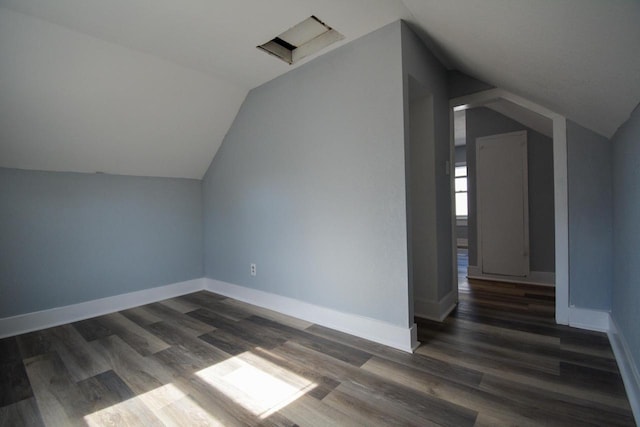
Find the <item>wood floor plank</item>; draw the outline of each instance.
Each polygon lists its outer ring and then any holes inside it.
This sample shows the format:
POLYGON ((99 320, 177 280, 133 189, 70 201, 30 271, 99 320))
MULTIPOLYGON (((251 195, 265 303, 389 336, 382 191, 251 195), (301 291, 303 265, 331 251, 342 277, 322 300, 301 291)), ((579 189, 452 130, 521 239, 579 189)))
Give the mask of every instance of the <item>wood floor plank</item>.
POLYGON ((196 305, 199 307, 207 308, 208 305, 212 304, 216 304, 223 300, 227 299, 227 297, 215 293, 204 291, 196 292, 176 297, 174 299, 191 303, 196 305))
POLYGON ((219 315, 234 321, 238 321, 248 316, 249 313, 243 310, 231 306, 223 303, 227 298, 223 296, 204 291, 177 297, 177 299, 188 303, 195 304, 202 308, 216 312, 219 315))
POLYGON ((14 337, 9 337, 0 339, 0 363, 7 362, 17 362, 22 360, 17 339, 14 337))
POLYGON ((162 321, 164 318, 157 316, 149 310, 149 305, 144 305, 146 306, 137 307, 121 311, 120 314, 121 314, 133 322, 141 326, 143 326, 162 321))
POLYGON ((421 347, 412 355, 359 338, 204 291, 66 325, 0 340, 0 425, 214 425, 237 426, 400 425, 520 426, 633 425, 634 421, 617 366, 606 335, 556 325, 552 314, 554 291, 530 286, 461 282, 459 308, 441 324, 416 318, 421 347))
POLYGON ((574 384, 569 384, 558 376, 536 373, 532 375, 505 369, 501 366, 489 366, 482 362, 478 362, 474 356, 464 353, 457 353, 455 357, 446 351, 426 345, 417 349, 416 353, 443 361, 448 361, 455 365, 478 372, 508 379, 517 382, 521 382, 548 391, 560 391, 565 394, 581 394, 587 398, 595 402, 605 402, 610 405, 623 408, 628 406, 626 399, 618 396, 612 396, 606 393, 596 389, 583 390, 574 384))
POLYGON ((311 334, 343 344, 363 351, 370 354, 374 354, 383 357, 387 357, 393 359, 397 357, 401 358, 408 355, 406 352, 399 350, 371 341, 352 335, 315 324, 305 329, 305 331, 311 334))
POLYGON ((185 349, 180 346, 170 346, 169 348, 159 351, 148 357, 148 359, 152 359, 162 365, 164 370, 170 372, 172 376, 176 377, 185 376, 189 376, 195 372, 203 369, 209 366, 209 363, 196 356, 191 354, 185 349))
POLYGON ((277 354, 286 355, 289 359, 312 362, 315 371, 340 381, 343 386, 348 380, 352 387, 367 393, 373 399, 391 402, 404 408, 411 413, 418 411, 427 417, 424 419, 445 423, 450 423, 446 420, 454 420, 460 425, 473 425, 476 416, 475 412, 438 398, 415 392, 400 384, 387 382, 382 378, 325 354, 294 342, 289 342, 273 351, 277 354))
POLYGON ((172 309, 185 314, 196 309, 201 308, 200 306, 178 298, 172 298, 164 300, 158 302, 172 309))
POLYGON ((125 427, 134 426, 139 426, 162 427, 163 423, 143 404, 138 399, 130 399, 115 405, 111 406, 87 415, 84 419, 85 424, 91 427, 106 426, 121 426, 125 427))
MULTIPOLYGON (((561 344, 560 337, 542 335, 520 331, 479 323, 471 322, 465 319, 453 318, 449 317, 443 322, 440 330, 446 333, 450 333, 455 334, 461 332, 478 332, 490 337, 499 337, 504 339, 508 339, 516 343, 521 342, 543 346, 555 347, 561 344)), ((433 323, 431 322, 422 326, 430 329, 434 329, 433 323)), ((422 319, 417 319, 418 323, 422 319)))
POLYGON ((214 346, 192 335, 189 331, 185 332, 183 328, 179 325, 163 321, 145 327, 149 332, 160 338, 165 342, 173 346, 178 346, 187 351, 189 355, 197 359, 203 364, 212 364, 230 358, 229 354, 214 346))
POLYGON ((173 427, 184 426, 200 426, 225 427, 224 423, 201 407, 188 395, 157 410, 155 414, 165 426, 173 427))
POLYGON ((411 354, 394 349, 337 331, 326 328, 315 324, 313 327, 307 329, 308 332, 326 337, 338 342, 368 351, 373 355, 400 363, 412 368, 426 372, 456 382, 467 385, 476 386, 480 384, 482 376, 482 372, 435 358, 422 354, 415 353, 411 354))
POLYGON ((18 361, 4 362, 0 363, 0 407, 10 405, 33 396, 33 392, 22 361, 18 361))
POLYGON ((166 407, 176 402, 188 397, 188 394, 174 385, 173 382, 169 382, 169 383, 153 388, 146 392, 137 394, 136 398, 146 405, 152 412, 156 413, 166 407))
POLYGON ((51 334, 52 347, 59 355, 71 376, 72 380, 77 382, 91 377, 109 370, 110 368, 100 353, 96 352, 80 334, 75 328, 70 325, 63 325, 46 330, 51 334))
POLYGON ((552 323, 546 324, 538 322, 530 318, 518 318, 497 312, 475 307, 473 308, 467 308, 460 305, 451 315, 456 319, 464 319, 474 323, 478 323, 495 326, 507 329, 554 337, 560 337, 561 333, 552 323))
POLYGON ((249 350, 256 348, 254 344, 246 341, 238 337, 233 334, 222 329, 216 329, 216 330, 198 337, 200 339, 213 346, 225 352, 230 355, 235 356, 249 350))
POLYGON ((83 408, 82 411, 86 416, 112 406, 117 405, 124 401, 135 397, 134 393, 114 371, 110 370, 77 383, 77 387, 84 398, 83 402, 79 402, 76 404, 82 404, 83 408))
POLYGON ((520 403, 540 408, 555 424, 562 425, 571 425, 569 424, 599 426, 603 425, 618 426, 634 426, 633 418, 627 409, 612 407, 606 404, 552 391, 541 393, 530 385, 521 384, 493 376, 485 376, 481 385, 480 390, 490 391, 499 396, 506 402, 516 404, 520 403))
POLYGON ((313 325, 313 323, 299 319, 264 308, 229 298, 222 300, 223 304, 232 306, 239 310, 242 310, 246 312, 250 315, 260 316, 260 317, 274 321, 284 325, 298 329, 303 330, 313 325))
POLYGON ((24 426, 37 427, 44 426, 35 398, 31 397, 14 403, 9 405, 0 407, 0 427, 11 427, 24 426))
POLYGON ((209 414, 213 414, 224 426, 252 426, 258 424, 257 416, 245 408, 235 402, 223 393, 197 376, 179 377, 174 383, 178 388, 188 393, 188 394, 198 406, 206 410, 209 414))
POLYGON ((457 426, 473 426, 477 416, 476 412, 467 408, 461 407, 440 399, 425 399, 423 393, 412 393, 408 395, 402 391, 398 392, 399 388, 386 386, 382 389, 358 382, 346 381, 339 386, 337 390, 342 391, 366 404, 370 407, 374 407, 389 414, 394 414, 397 418, 414 425, 434 425, 450 427, 457 426))
POLYGON ((584 345, 580 343, 573 342, 570 340, 564 339, 560 339, 560 348, 563 350, 585 355, 589 355, 604 358, 615 362, 615 357, 612 350, 610 345, 605 346, 600 344, 584 345))
POLYGON ((301 331, 258 316, 251 316, 246 320, 258 326, 260 331, 261 329, 265 335, 269 331, 275 332, 280 336, 284 337, 289 340, 293 340, 297 343, 328 355, 355 366, 360 366, 370 359, 371 354, 364 351, 323 338, 319 336, 315 336, 305 331, 301 331))
MULTIPOLYGON (((217 329, 238 338, 244 342, 256 346, 267 348, 272 348, 281 344, 289 338, 282 334, 245 319, 238 321, 230 321, 218 316, 217 320, 211 322, 218 324, 217 329)), ((207 315, 208 318, 212 318, 213 313, 209 312, 207 315)), ((209 335, 215 335, 217 331, 215 331, 209 335)))
POLYGON ((109 365, 136 395, 142 394, 171 382, 174 378, 171 374, 164 366, 153 359, 142 356, 118 336, 110 336, 90 343, 96 350, 101 353, 109 365))
POLYGON ((72 323, 72 325, 82 336, 86 341, 91 341, 107 337, 114 333, 105 325, 105 323, 101 317, 96 317, 72 323))
POLYGON ((82 408, 84 407, 85 398, 71 378, 64 364, 56 352, 51 352, 25 360, 25 366, 42 419, 47 426, 67 426, 84 425, 82 408))
POLYGON ((337 411, 348 413, 354 425, 369 426, 406 426, 438 426, 434 423, 426 420, 420 420, 421 423, 411 422, 405 418, 397 418, 397 412, 390 413, 387 408, 381 408, 374 404, 369 403, 368 399, 363 401, 340 389, 333 391, 322 400, 324 404, 337 411))
POLYGON ((0 339, 0 407, 11 405, 25 399, 32 397, 33 393, 23 364, 17 339, 13 337, 0 339))
POLYGON ((157 303, 145 305, 144 307, 147 311, 162 321, 173 324, 184 332, 186 332, 195 336, 212 331, 215 328, 190 316, 175 310, 163 304, 157 303))
POLYGON ((559 359, 552 357, 545 357, 537 352, 527 351, 509 346, 503 346, 495 345, 490 342, 477 340, 466 340, 461 343, 449 334, 431 333, 421 333, 419 337, 420 342, 429 347, 437 348, 456 355, 464 352, 467 358, 473 359, 480 365, 484 366, 501 367, 506 370, 528 374, 534 374, 538 372, 542 372, 554 375, 559 375, 560 371, 559 359))
POLYGON ((483 325, 472 325, 458 320, 454 322, 449 320, 441 324, 429 321, 422 321, 419 325, 422 329, 419 339, 426 343, 432 339, 443 340, 469 351, 471 344, 480 349, 508 349, 507 353, 512 352, 516 353, 515 357, 519 359, 526 358, 532 358, 542 364, 555 361, 553 365, 555 371, 559 369, 558 361, 563 361, 597 369, 613 372, 618 372, 617 365, 612 355, 600 353, 594 354, 587 352, 577 351, 577 347, 571 348, 561 345, 561 339, 557 337, 541 337, 537 335, 522 332, 514 334, 510 331, 503 328, 493 327, 487 327, 483 325))
POLYGON ((309 391, 307 395, 315 398, 321 400, 341 383, 339 381, 322 374, 307 364, 299 363, 295 361, 278 355, 270 350, 259 348, 255 348, 250 351, 256 355, 262 358, 278 365, 316 384, 316 387, 309 391))
POLYGON ((52 344, 51 337, 46 329, 23 334, 16 337, 20 352, 22 360, 47 353, 52 351, 52 344))
POLYGON ((304 395, 290 404, 282 408, 280 412, 297 425, 302 426, 314 427, 337 426, 366 426, 366 424, 356 422, 353 416, 344 413, 309 395, 304 395))
POLYGON ((514 405, 505 405, 504 400, 501 396, 493 395, 477 388, 453 382, 422 371, 416 370, 392 361, 376 357, 367 362, 362 368, 368 370, 391 381, 400 383, 417 391, 449 401, 478 412, 480 418, 486 421, 490 420, 495 425, 513 425, 534 427, 539 425, 538 419, 543 415, 536 406, 514 405))
POLYGON ((134 349, 143 356, 147 356, 166 349, 171 346, 147 331, 141 326, 128 319, 119 313, 113 313, 103 317, 106 326, 126 342, 134 349))
POLYGON ((623 399, 627 396, 620 373, 616 371, 599 369, 568 362, 560 361, 560 375, 566 382, 582 388, 594 387, 601 391, 614 396, 618 396, 623 399))

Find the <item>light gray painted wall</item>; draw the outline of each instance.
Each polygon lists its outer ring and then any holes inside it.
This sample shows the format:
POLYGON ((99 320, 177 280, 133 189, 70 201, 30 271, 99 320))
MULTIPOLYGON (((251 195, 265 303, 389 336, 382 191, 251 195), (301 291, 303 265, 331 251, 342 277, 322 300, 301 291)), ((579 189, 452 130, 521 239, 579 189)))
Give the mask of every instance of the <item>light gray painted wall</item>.
POLYGON ((455 147, 454 158, 455 163, 465 163, 466 161, 466 145, 462 145, 464 146, 457 146, 455 147))
POLYGON ((611 309, 612 255, 613 257, 612 234, 612 147, 609 140, 569 120, 567 125, 568 175, 569 239, 569 273, 573 286, 570 293, 570 304, 583 308, 606 310, 611 309))
MULTIPOLYGON (((428 94, 433 98, 433 133, 434 141, 432 159, 426 159, 423 164, 435 178, 435 199, 427 200, 430 209, 435 209, 436 235, 414 235, 410 229, 408 234, 416 239, 436 241, 437 298, 441 299, 452 290, 452 264, 451 253, 452 249, 451 208, 449 175, 446 174, 445 164, 450 158, 449 129, 448 83, 446 70, 415 33, 406 25, 402 25, 402 62, 404 77, 405 103, 405 129, 407 165, 412 165, 409 160, 412 155, 410 148, 409 100, 415 95, 410 93, 409 76, 420 86, 421 95, 428 94)), ((420 182, 411 182, 411 171, 409 166, 407 170, 408 194, 408 213, 412 216, 411 192, 421 191, 420 182)), ((423 262, 419 259, 412 259, 413 264, 423 262)))
POLYGON ((468 110, 466 118, 467 132, 467 155, 469 199, 469 265, 477 265, 477 244, 476 187, 475 176, 476 172, 475 145, 476 138, 486 136, 522 130, 527 130, 528 142, 527 146, 528 166, 530 261, 530 271, 551 272, 555 271, 554 191, 553 176, 553 140, 523 125, 487 108, 482 107, 468 110))
MULTIPOLYGON (((409 248, 409 280, 412 297, 424 301, 438 301, 437 233, 436 210, 434 202, 436 198, 435 159, 435 143, 433 119, 433 96, 411 77, 409 77, 409 88, 410 98, 408 110, 409 116, 409 140, 405 152, 407 174, 407 213, 409 248)), ((415 300, 413 306, 417 307, 415 300)))
POLYGON ((459 226, 456 226, 456 237, 462 239, 468 239, 468 226, 461 225, 457 225, 459 226))
POLYGON ((62 306, 202 277, 202 222, 201 181, 188 179, 154 178, 91 174, 27 171, 0 167, 0 300, 0 318, 62 306))
POLYGON ((448 90, 450 99, 468 95, 482 91, 494 88, 494 86, 472 77, 462 72, 455 70, 449 70, 447 73, 448 90))
POLYGON ((407 327, 409 322, 405 190, 403 104, 400 22, 396 22, 318 58, 250 92, 204 178, 205 273, 208 277, 407 327), (249 263, 257 263, 257 277, 250 277, 249 263))
POLYGON ((640 371, 640 335, 637 328, 640 323, 640 311, 637 306, 640 299, 640 169, 640 105, 634 111, 628 121, 620 127, 612 138, 613 150, 613 260, 612 315, 627 343, 635 364, 636 372, 640 371))

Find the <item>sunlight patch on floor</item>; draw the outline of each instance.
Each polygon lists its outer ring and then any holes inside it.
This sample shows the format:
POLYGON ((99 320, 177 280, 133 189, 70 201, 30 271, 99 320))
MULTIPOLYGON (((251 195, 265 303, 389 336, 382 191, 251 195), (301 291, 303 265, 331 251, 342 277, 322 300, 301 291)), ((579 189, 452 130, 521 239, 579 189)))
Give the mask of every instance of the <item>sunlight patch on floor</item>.
POLYGON ((84 417, 84 421, 91 427, 129 425, 158 425, 158 420, 167 425, 196 425, 221 426, 225 425, 201 407, 188 395, 172 384, 167 384, 150 391, 104 409, 95 412, 84 417))
POLYGON ((208 384, 215 388, 252 413, 262 419, 266 418, 275 412, 293 402, 317 386, 318 385, 250 352, 239 355, 197 372, 195 374, 208 384))

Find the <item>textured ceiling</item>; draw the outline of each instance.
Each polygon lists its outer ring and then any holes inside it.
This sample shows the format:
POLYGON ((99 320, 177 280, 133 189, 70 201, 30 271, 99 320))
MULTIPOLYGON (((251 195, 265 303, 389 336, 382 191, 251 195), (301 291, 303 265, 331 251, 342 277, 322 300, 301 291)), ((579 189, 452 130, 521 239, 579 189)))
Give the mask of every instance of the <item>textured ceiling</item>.
POLYGON ((36 169, 202 178, 248 91, 319 55, 314 55, 291 67, 257 50, 257 46, 313 14, 345 35, 345 39, 319 54, 328 51, 398 19, 407 19, 447 66, 534 101, 606 136, 611 136, 640 100, 640 2, 634 0, 341 0, 0 0, 0 166, 36 169))

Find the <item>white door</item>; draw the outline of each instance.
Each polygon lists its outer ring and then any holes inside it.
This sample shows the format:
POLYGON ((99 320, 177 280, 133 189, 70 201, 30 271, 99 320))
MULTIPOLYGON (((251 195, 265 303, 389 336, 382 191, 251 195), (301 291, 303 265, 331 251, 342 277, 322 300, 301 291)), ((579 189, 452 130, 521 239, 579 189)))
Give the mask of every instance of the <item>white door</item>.
POLYGON ((527 141, 526 131, 515 132, 479 138, 476 141, 476 159, 477 169, 476 180, 478 215, 478 259, 483 273, 487 274, 525 277, 529 272, 528 211, 527 141))

